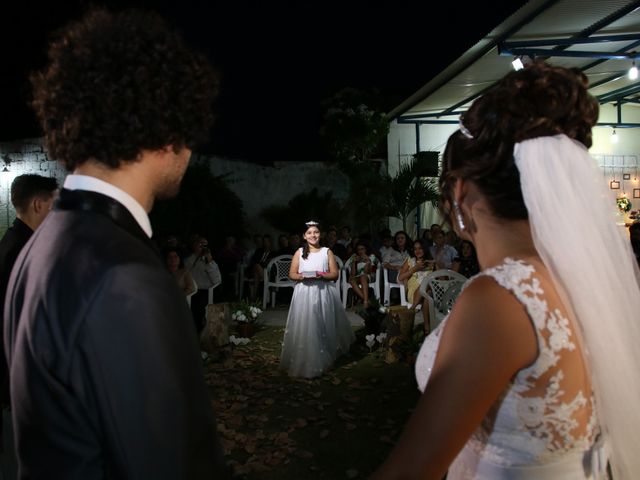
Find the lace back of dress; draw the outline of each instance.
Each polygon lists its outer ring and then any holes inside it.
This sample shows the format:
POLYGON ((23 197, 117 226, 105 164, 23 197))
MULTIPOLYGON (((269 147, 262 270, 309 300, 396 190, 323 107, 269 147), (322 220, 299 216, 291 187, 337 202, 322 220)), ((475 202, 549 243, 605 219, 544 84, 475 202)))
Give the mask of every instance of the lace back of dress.
POLYGON ((595 412, 589 377, 581 340, 575 323, 561 302, 551 283, 536 274, 533 265, 507 259, 503 265, 485 271, 502 286, 511 291, 526 309, 536 333, 539 353, 535 363, 517 373, 508 394, 514 397, 516 416, 521 428, 528 431, 535 440, 545 446, 539 455, 543 457, 574 450, 587 450, 594 440, 595 412))

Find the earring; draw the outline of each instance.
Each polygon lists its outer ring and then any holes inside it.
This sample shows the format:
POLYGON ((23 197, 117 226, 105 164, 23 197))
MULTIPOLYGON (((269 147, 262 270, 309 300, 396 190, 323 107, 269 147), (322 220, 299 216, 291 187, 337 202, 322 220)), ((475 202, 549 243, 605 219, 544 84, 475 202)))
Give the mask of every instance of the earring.
POLYGON ((461 210, 458 203, 454 199, 453 204, 454 212, 458 226, 462 232, 463 231, 467 228, 466 227, 462 214, 461 210))

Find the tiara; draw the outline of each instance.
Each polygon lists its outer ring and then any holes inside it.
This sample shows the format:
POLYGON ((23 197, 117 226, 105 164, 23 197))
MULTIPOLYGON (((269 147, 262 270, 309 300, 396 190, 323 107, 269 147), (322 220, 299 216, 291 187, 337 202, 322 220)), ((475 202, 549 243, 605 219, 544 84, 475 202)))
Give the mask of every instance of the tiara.
POLYGON ((304 224, 308 227, 314 226, 318 226, 319 224, 318 222, 311 220, 307 222, 304 224))
POLYGON ((463 123, 462 121, 462 117, 461 115, 459 122, 459 129, 464 136, 469 139, 473 139, 474 138, 470 131, 469 131, 463 123))

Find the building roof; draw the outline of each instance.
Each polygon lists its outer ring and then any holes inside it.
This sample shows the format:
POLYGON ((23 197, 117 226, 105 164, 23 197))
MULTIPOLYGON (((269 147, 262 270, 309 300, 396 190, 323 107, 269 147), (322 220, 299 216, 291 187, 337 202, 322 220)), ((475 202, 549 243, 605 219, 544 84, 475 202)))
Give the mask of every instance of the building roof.
POLYGON ((627 73, 635 59, 640 60, 640 1, 618 0, 530 0, 485 37, 388 114, 391 120, 396 118, 399 123, 457 123, 460 112, 466 110, 475 98, 513 69, 512 62, 516 57, 526 60, 533 58, 545 58, 555 65, 580 68, 588 76, 592 95, 596 96, 601 104, 614 103, 618 109, 618 126, 640 127, 640 124, 624 123, 624 113, 627 108, 640 108, 640 81, 629 79, 627 73))

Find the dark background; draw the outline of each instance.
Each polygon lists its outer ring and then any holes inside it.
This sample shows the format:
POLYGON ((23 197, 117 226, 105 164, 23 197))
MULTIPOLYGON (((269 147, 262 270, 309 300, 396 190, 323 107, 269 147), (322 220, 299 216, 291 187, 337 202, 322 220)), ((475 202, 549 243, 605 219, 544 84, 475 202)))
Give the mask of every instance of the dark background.
MULTIPOLYGON (((320 160, 325 157, 319 136, 322 114, 322 101, 342 88, 378 89, 378 107, 387 112, 417 90, 522 5, 523 1, 480 2, 458 1, 430 2, 407 2, 389 1, 385 4, 343 1, 247 2, 121 0, 101 4, 113 8, 134 6, 156 10, 182 31, 188 42, 208 55, 222 75, 221 94, 218 103, 218 121, 210 144, 204 149, 209 153, 259 162, 278 160, 320 160)), ((1 6, 0 39, 0 141, 40 136, 41 132, 28 105, 29 93, 28 73, 44 66, 46 47, 51 32, 78 16, 90 6, 91 2, 79 0, 53 1, 45 3, 28 1, 1 6)))

